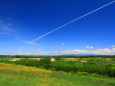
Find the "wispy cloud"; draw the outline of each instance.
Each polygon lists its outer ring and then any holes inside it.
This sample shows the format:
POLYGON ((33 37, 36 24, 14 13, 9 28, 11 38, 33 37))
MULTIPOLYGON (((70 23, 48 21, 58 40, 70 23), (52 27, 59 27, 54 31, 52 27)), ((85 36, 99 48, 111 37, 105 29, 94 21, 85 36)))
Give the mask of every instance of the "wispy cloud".
POLYGON ((15 28, 13 28, 12 23, 8 23, 4 22, 1 20, 0 21, 0 34, 5 35, 7 35, 12 34, 17 32, 15 28))
POLYGON ((111 45, 112 48, 115 47, 115 45, 111 45))
POLYGON ((35 45, 39 45, 40 44, 30 41, 25 41, 23 40, 24 43, 35 45))
POLYGON ((0 31, 0 34, 3 35, 8 35, 9 33, 8 32, 0 31))
POLYGON ((65 45, 63 42, 62 45, 65 45))
POLYGON ((18 52, 18 53, 23 51, 21 50, 25 47, 20 47, 17 52, 18 52))

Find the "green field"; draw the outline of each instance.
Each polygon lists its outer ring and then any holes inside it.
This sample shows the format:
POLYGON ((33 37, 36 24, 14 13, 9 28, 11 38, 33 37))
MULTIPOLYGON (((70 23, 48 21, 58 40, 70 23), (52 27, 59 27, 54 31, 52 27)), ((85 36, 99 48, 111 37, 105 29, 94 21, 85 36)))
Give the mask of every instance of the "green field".
POLYGON ((37 68, 24 66, 11 64, 0 63, 0 86, 115 86, 115 78, 104 78, 88 76, 83 75, 73 74, 68 73, 60 72, 45 70, 37 68))
POLYGON ((101 61, 95 61, 96 64, 100 66, 105 64, 112 63, 110 64, 115 64, 115 61, 111 60, 105 60, 101 61))
POLYGON ((8 57, 2 58, 0 56, 0 61, 3 60, 1 61, 5 60, 9 60, 14 59, 10 57, 6 58, 8 57))

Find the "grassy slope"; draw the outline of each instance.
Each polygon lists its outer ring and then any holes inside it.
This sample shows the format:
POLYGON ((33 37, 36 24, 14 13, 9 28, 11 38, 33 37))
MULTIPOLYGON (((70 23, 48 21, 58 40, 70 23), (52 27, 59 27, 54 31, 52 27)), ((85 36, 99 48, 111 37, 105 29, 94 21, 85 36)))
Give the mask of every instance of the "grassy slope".
POLYGON ((115 78, 102 78, 87 76, 72 74, 60 72, 53 72, 46 70, 41 69, 32 67, 29 67, 17 65, 8 64, 0 63, 0 86, 115 86, 115 78))

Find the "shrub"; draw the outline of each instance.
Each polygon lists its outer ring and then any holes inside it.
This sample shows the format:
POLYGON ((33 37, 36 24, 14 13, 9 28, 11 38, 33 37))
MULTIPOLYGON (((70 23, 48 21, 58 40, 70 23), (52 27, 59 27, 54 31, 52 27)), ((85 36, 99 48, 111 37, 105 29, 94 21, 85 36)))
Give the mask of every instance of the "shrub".
POLYGON ((93 65, 91 64, 95 64, 95 62, 93 61, 88 61, 88 64, 93 65))
POLYGON ((101 75, 94 73, 92 74, 90 75, 92 76, 97 77, 101 77, 99 76, 101 75))
POLYGON ((44 66, 39 66, 40 69, 45 69, 44 66))
POLYGON ((110 59, 114 61, 115 61, 115 58, 110 59))
POLYGON ((45 69, 50 69, 51 67, 51 59, 49 58, 43 58, 45 59, 40 59, 39 63, 38 61, 39 66, 44 66, 45 69))
POLYGON ((78 75, 85 75, 89 76, 90 74, 86 72, 77 72, 78 75))
POLYGON ((42 65, 47 64, 51 64, 51 59, 49 58, 43 58, 45 59, 40 59, 39 64, 44 64, 42 65))
POLYGON ((71 71, 68 73, 75 74, 77 73, 73 71, 71 71))
POLYGON ((3 63, 7 63, 9 64, 14 63, 8 60, 1 60, 0 62, 3 63))
POLYGON ((54 68, 49 69, 52 71, 56 71, 56 69, 54 68))
POLYGON ((38 64, 38 61, 37 60, 29 59, 20 59, 19 61, 15 61, 14 64, 18 64, 28 66, 36 66, 37 68, 38 64))
POLYGON ((100 61, 98 58, 97 61, 100 61))
POLYGON ((15 58, 20 58, 20 56, 16 55, 15 58))
POLYGON ((106 76, 101 75, 101 78, 107 78, 107 75, 104 75, 106 76))
POLYGON ((55 60, 61 60, 61 58, 60 57, 56 57, 55 60))

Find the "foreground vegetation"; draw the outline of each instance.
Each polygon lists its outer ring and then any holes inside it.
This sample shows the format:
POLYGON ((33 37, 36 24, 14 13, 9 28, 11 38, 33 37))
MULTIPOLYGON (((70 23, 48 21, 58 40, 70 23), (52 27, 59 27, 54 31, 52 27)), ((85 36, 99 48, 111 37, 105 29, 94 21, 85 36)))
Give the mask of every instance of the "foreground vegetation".
POLYGON ((75 74, 66 73, 62 72, 58 72, 46 70, 33 67, 30 67, 18 65, 10 64, 0 63, 0 86, 114 86, 115 84, 115 78, 103 78, 88 76, 81 75, 75 74))
POLYGON ((98 86, 96 85, 103 86, 115 86, 115 56, 60 56, 44 57, 42 56, 38 58, 39 57, 31 56, 2 56, 0 59, 0 86, 98 86), (24 66, 21 66, 22 65, 24 66))
POLYGON ((106 62, 102 65, 103 64, 99 65, 100 63, 98 61, 94 61, 90 60, 86 63, 83 63, 79 61, 64 61, 59 59, 59 60, 52 62, 51 62, 50 58, 43 58, 45 59, 40 59, 40 61, 35 60, 31 59, 22 59, 18 61, 10 62, 12 61, 1 61, 1 62, 14 64, 19 65, 31 66, 34 67, 41 68, 49 70, 58 71, 63 71, 69 73, 71 72, 73 74, 80 73, 78 72, 83 72, 84 75, 89 75, 93 74, 94 76, 101 77, 115 77, 115 64, 111 63, 107 63, 106 65, 106 62))

